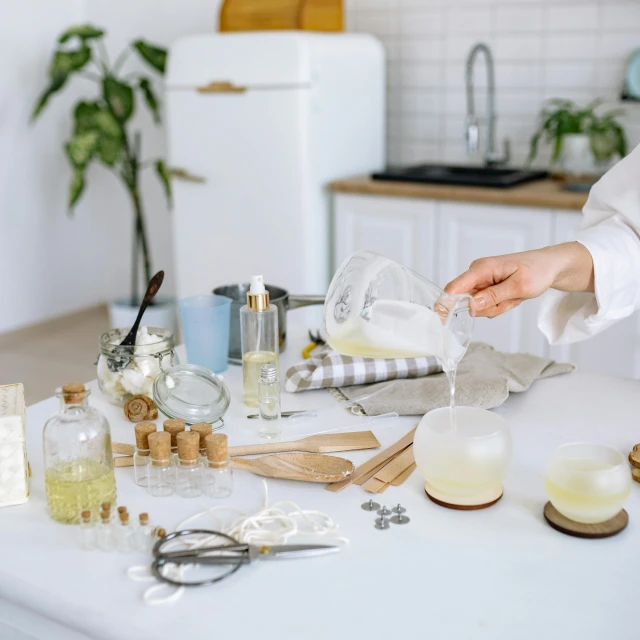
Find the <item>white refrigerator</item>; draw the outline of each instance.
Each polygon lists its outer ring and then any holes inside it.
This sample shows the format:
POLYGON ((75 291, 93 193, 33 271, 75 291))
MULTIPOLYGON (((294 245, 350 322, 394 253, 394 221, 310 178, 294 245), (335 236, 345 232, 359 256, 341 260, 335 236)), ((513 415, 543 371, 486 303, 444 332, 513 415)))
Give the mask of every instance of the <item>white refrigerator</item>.
POLYGON ((373 37, 363 34, 326 34, 299 32, 249 32, 192 36, 180 40, 171 48, 166 82, 170 164, 206 178, 204 184, 175 180, 173 225, 177 291, 178 297, 207 293, 219 285, 247 282, 252 274, 263 273, 267 282, 298 294, 325 293, 330 277, 330 200, 326 185, 332 180, 382 169, 385 156, 385 63, 382 45, 373 37))

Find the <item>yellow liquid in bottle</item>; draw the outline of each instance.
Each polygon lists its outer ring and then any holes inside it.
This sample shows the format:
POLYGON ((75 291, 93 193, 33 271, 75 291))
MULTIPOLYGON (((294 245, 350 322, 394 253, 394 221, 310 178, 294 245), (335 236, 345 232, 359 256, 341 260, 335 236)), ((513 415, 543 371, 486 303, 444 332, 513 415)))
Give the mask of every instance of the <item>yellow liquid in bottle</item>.
POLYGON ((629 486, 621 488, 620 482, 612 481, 608 487, 606 481, 600 482, 595 488, 596 480, 584 471, 609 471, 613 466, 599 461, 579 459, 567 459, 558 464, 557 468, 550 469, 544 479, 546 492, 553 506, 561 513, 571 520, 582 523, 596 523, 605 521, 615 516, 622 508, 629 493, 629 486))
POLYGON ((262 365, 275 362, 279 371, 278 355, 274 352, 266 351, 257 351, 255 352, 247 352, 243 357, 243 396, 245 405, 251 407, 258 407, 258 385, 261 375, 261 369, 262 365))
POLYGON ((64 523, 79 523, 81 510, 90 510, 96 513, 103 502, 115 503, 116 497, 116 490, 114 472, 113 468, 107 469, 98 462, 87 458, 83 458, 67 463, 62 464, 56 468, 48 470, 45 475, 45 485, 49 514, 54 520, 64 523))

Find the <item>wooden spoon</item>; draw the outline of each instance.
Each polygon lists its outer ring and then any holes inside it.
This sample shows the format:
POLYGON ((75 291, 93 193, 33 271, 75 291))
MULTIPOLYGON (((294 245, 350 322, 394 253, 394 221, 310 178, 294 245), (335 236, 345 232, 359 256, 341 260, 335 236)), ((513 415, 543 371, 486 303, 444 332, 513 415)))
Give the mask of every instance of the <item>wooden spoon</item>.
POLYGON ((288 453, 264 456, 254 459, 232 459, 232 464, 234 468, 250 471, 258 475, 274 478, 323 483, 337 482, 348 478, 353 472, 355 468, 352 462, 339 457, 305 453, 288 453))

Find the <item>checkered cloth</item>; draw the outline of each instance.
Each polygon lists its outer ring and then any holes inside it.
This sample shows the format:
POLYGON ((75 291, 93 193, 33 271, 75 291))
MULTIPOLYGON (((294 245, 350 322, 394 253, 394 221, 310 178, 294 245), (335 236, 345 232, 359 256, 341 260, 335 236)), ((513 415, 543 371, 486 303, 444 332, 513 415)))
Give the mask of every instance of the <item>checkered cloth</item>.
POLYGON ((310 358, 288 369, 286 373, 285 388, 288 392, 294 392, 331 387, 345 387, 401 379, 417 378, 441 372, 442 368, 434 356, 403 359, 378 359, 344 356, 331 349, 327 348, 322 350, 316 350, 310 358))

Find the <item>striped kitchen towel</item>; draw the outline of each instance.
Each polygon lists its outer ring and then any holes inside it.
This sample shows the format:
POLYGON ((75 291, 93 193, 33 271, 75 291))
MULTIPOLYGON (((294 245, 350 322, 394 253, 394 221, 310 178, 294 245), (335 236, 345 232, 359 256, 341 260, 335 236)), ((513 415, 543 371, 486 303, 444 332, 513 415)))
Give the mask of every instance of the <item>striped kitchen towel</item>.
POLYGON ((441 372, 442 368, 434 356, 402 359, 378 359, 344 356, 329 348, 316 350, 311 357, 288 369, 285 380, 285 389, 289 392, 294 392, 331 387, 345 387, 401 379, 417 378, 441 372))

